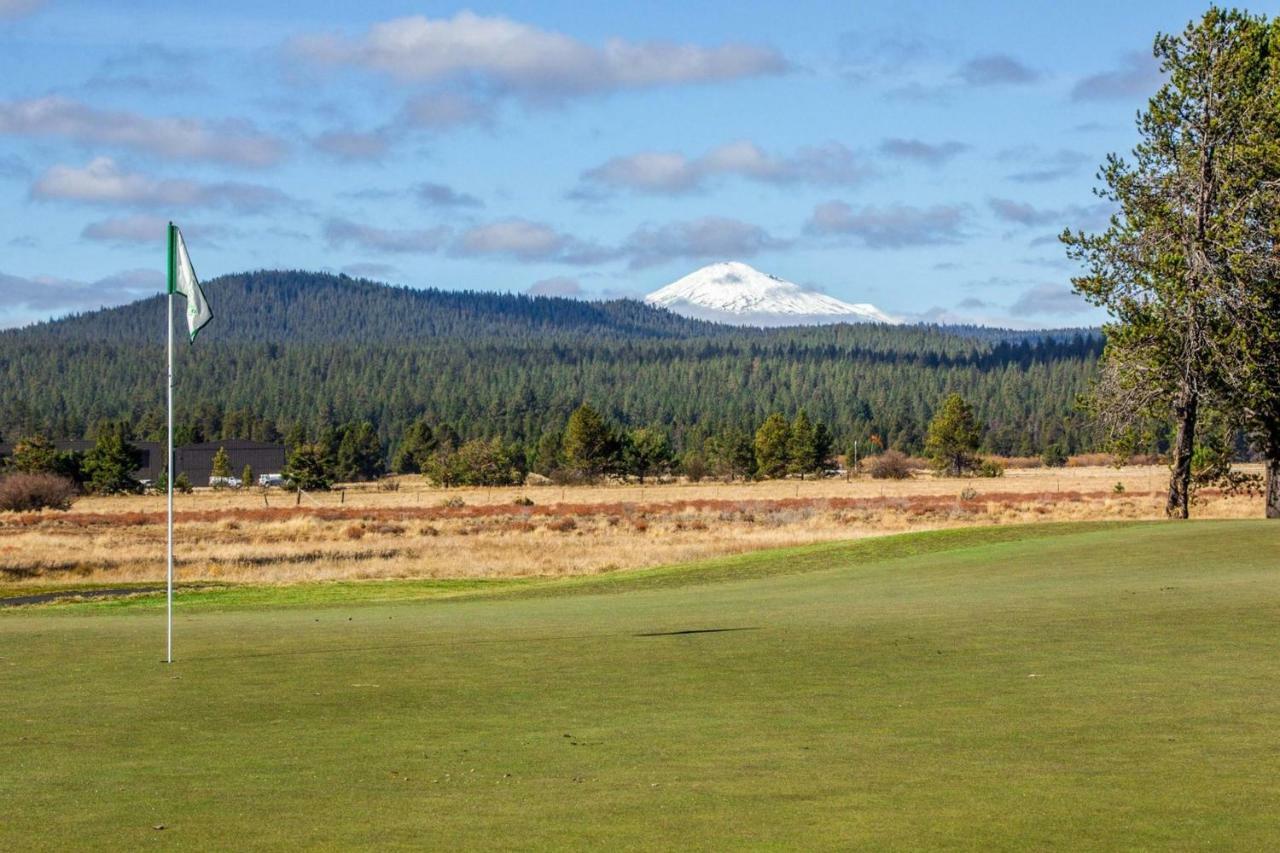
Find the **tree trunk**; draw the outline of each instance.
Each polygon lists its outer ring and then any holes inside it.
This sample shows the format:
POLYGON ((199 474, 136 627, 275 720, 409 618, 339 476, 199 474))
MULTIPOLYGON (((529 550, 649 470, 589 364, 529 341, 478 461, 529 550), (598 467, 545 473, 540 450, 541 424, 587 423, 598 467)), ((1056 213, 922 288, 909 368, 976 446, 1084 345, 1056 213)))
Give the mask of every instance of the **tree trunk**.
POLYGON ((1193 391, 1184 391, 1174 409, 1177 426, 1175 441, 1172 450, 1171 477, 1166 510, 1167 517, 1185 519, 1189 517, 1189 503, 1192 470, 1191 465, 1194 446, 1198 407, 1198 397, 1193 391))
POLYGON ((1274 452, 1268 455, 1265 464, 1265 471, 1266 483, 1265 487, 1266 503, 1265 513, 1267 518, 1274 519, 1280 519, 1280 452, 1274 452))

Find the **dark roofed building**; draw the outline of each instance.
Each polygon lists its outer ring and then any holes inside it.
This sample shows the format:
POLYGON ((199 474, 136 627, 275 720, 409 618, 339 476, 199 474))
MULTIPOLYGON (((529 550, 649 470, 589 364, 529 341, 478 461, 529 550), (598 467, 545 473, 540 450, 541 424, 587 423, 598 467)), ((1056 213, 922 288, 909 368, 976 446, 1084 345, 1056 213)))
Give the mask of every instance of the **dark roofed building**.
MULTIPOLYGON (((134 477, 140 480, 155 480, 164 468, 165 445, 158 442, 131 442, 139 452, 139 468, 133 472, 134 477)), ((52 442, 57 451, 83 454, 94 448, 96 442, 85 440, 60 440, 52 442)), ((0 444, 0 460, 12 454, 13 444, 0 444)))
MULTIPOLYGON (((193 485, 207 486, 212 471, 213 459, 219 448, 225 448, 229 456, 233 476, 238 476, 247 463, 256 474, 277 474, 282 472, 285 462, 285 448, 281 445, 234 439, 181 446, 175 448, 175 468, 180 474, 185 473, 193 485)), ((165 466, 165 446, 162 442, 132 442, 139 452, 141 465, 133 474, 137 479, 153 481, 159 477, 165 466)), ((53 441, 56 450, 69 451, 83 454, 93 449, 94 441, 53 441)), ((12 453, 12 445, 0 444, 0 460, 12 453)))
POLYGON ((175 449, 175 470, 180 474, 185 473, 193 485, 207 485, 212 472, 214 457, 220 448, 225 448, 230 460, 232 475, 238 477, 245 465, 250 465, 256 475, 281 473, 285 464, 285 448, 281 445, 237 439, 230 439, 182 446, 175 449))

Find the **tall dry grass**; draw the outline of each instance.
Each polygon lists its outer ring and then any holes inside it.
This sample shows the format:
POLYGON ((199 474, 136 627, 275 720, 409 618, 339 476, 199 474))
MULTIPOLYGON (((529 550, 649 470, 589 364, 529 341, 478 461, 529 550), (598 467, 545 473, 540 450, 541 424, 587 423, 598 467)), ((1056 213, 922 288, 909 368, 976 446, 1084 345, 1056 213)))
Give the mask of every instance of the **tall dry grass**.
MULTIPOLYGON (((1010 469, 1004 478, 959 480, 920 475, 905 481, 840 480, 486 489, 435 490, 417 478, 403 478, 399 492, 364 488, 308 496, 298 505, 290 494, 203 492, 177 497, 178 577, 184 581, 289 582, 336 579, 561 576, 643 567, 760 549, 921 529, 1043 520, 1162 517, 1163 468, 1010 469)), ((164 575, 164 505, 162 497, 118 497, 81 499, 70 513, 0 514, 0 588, 67 583, 153 581, 164 575)), ((1261 500, 1205 493, 1197 510, 1201 516, 1238 517, 1260 514, 1261 500)))

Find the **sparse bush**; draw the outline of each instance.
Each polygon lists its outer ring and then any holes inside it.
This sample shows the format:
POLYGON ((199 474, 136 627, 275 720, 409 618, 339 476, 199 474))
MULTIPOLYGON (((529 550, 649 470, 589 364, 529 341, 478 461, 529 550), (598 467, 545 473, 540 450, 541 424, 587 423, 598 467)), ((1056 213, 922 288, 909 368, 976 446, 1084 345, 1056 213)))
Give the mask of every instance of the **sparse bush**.
POLYGON ((555 520, 548 522, 546 526, 548 530, 559 532, 569 532, 577 529, 577 522, 571 517, 564 518, 555 520))
POLYGON ((1046 447, 1041 456, 1041 461, 1044 466, 1050 468, 1057 468, 1066 466, 1068 459, 1067 455, 1061 444, 1057 443, 1053 443, 1046 447))
POLYGON ((517 506, 528 507, 534 505, 534 501, 526 496, 520 496, 514 499, 513 504, 517 506))
POLYGON ((977 468, 976 472, 977 476, 987 478, 994 478, 1003 477, 1005 473, 1005 467, 1003 463, 996 459, 987 458, 981 461, 977 468))
POLYGON ((909 478, 913 475, 907 455, 895 450, 888 450, 870 459, 872 460, 868 463, 871 477, 875 479, 888 479, 901 480, 909 478))
POLYGON ((45 509, 68 510, 77 494, 74 483, 68 479, 57 475, 45 473, 15 473, 0 478, 0 511, 21 512, 45 509))
POLYGON ((1118 494, 1122 494, 1127 490, 1122 482, 1117 481, 1114 485, 1112 489, 1113 493, 1118 494))
POLYGON ((707 473, 707 465, 705 457, 702 454, 695 451, 691 451, 685 455, 681 466, 689 482, 696 483, 704 479, 707 473))
POLYGON ((377 490, 384 492, 398 492, 400 489, 400 483, 398 480, 386 478, 388 479, 382 479, 377 482, 377 490))
POLYGON ((450 497, 441 501, 439 505, 443 508, 455 509, 465 507, 466 505, 465 501, 460 497, 450 497))
POLYGON ((966 487, 961 492, 959 496, 961 501, 970 501, 975 500, 978 496, 978 491, 970 487, 966 487))
POLYGON ((174 482, 174 490, 183 494, 191 494, 193 491, 193 487, 188 476, 185 472, 180 472, 174 482))

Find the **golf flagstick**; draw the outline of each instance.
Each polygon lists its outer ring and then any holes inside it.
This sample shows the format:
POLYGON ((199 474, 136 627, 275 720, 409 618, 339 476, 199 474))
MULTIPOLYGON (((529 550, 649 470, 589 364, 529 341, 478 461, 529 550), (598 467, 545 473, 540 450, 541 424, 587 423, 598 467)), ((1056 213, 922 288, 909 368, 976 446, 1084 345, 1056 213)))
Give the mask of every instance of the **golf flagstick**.
POLYGON ((172 663, 174 553, 173 555, 175 457, 174 444, 174 325, 173 307, 175 294, 182 295, 186 301, 185 313, 189 335, 189 342, 193 344, 200 330, 211 320, 213 316, 192 266, 180 231, 171 221, 168 226, 167 347, 167 459, 166 466, 167 504, 166 645, 166 663, 172 663))
POLYGON ((167 271, 167 452, 165 465, 167 496, 166 613, 166 663, 172 663, 172 618, 174 559, 173 550, 174 538, 173 534, 174 480, 174 413, 173 408, 174 386, 174 316, 175 227, 170 221, 167 231, 168 258, 167 271))

